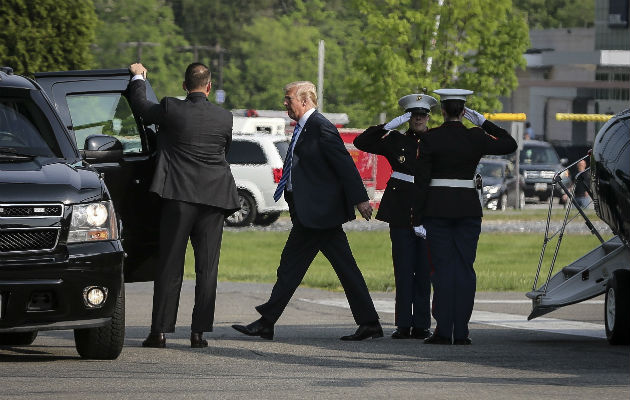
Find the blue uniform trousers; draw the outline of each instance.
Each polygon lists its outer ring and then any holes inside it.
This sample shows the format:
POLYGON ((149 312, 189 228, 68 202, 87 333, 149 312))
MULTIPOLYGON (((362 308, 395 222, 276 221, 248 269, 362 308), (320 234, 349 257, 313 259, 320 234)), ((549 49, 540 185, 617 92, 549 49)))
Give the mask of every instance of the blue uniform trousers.
POLYGON ((468 323, 472 313, 476 288, 476 276, 473 266, 475 260, 478 241, 481 229, 481 217, 451 218, 432 218, 428 217, 423 220, 427 233, 432 269, 431 279, 434 291, 433 300, 433 316, 437 322, 437 334, 443 337, 457 339, 464 339, 468 337, 468 323))
POLYGON ((414 327, 420 329, 429 329, 431 325, 430 308, 430 295, 431 291, 430 270, 427 254, 427 244, 425 239, 416 236, 412 228, 404 228, 390 227, 390 236, 392 244, 392 255, 396 286, 395 321, 396 327, 414 327))

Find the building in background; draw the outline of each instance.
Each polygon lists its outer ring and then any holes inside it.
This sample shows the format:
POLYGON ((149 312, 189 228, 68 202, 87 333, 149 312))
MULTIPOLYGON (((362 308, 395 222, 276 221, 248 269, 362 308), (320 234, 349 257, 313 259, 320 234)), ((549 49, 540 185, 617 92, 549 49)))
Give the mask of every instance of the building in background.
POLYGON ((510 98, 503 99, 504 112, 526 112, 536 139, 546 140, 557 145, 591 145, 595 135, 601 124, 596 122, 556 121, 555 113, 616 113, 630 107, 630 28, 628 22, 630 18, 630 0, 595 0, 595 23, 593 28, 570 28, 534 30, 530 31, 531 47, 525 55, 527 66, 525 70, 518 72, 519 85, 510 98))

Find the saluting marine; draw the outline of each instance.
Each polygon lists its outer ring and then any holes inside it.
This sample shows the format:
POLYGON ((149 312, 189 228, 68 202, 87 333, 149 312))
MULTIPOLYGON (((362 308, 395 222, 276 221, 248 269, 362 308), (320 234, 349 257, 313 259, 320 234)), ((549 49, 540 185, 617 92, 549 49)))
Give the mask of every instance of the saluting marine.
POLYGON ((431 323, 430 310, 430 273, 425 240, 414 233, 414 227, 420 226, 419 213, 417 207, 419 187, 413 183, 418 156, 418 141, 427 129, 431 108, 437 104, 437 100, 429 95, 419 94, 410 94, 399 99, 399 105, 405 110, 404 114, 383 125, 371 126, 354 140, 354 145, 360 150, 385 156, 389 162, 393 171, 381 201, 376 219, 389 223, 396 288, 395 321, 397 328, 391 336, 395 339, 417 338, 423 339, 429 336, 431 323), (409 121, 409 129, 403 133, 394 129, 409 121))
POLYGON ((441 126, 430 130, 421 137, 418 174, 416 176, 422 208, 422 223, 426 230, 427 243, 431 257, 433 294, 433 315, 437 322, 437 326, 432 336, 424 340, 429 344, 471 344, 468 327, 473 308, 476 286, 476 275, 473 267, 481 225, 482 210, 473 178, 478 164, 483 155, 492 154, 498 155, 513 153, 518 145, 507 131, 488 121, 479 113, 464 106, 467 97, 472 91, 460 89, 441 89, 433 92, 441 96, 442 113, 445 121, 441 126), (461 123, 464 116, 477 127, 467 128, 461 123))

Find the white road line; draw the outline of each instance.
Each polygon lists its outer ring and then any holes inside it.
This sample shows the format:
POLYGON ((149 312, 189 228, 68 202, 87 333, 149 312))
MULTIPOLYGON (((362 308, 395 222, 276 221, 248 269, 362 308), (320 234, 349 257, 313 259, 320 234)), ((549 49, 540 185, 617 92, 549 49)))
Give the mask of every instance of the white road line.
MULTIPOLYGON (((606 338, 604 325, 584 322, 540 317, 527 322, 527 316, 483 311, 473 311, 470 323, 475 323, 517 329, 538 331, 562 334, 600 338, 606 338)), ((348 303, 346 299, 321 299, 315 300, 302 298, 300 300, 305 302, 349 309, 348 303)), ((378 312, 387 313, 394 313, 394 300, 374 300, 375 307, 378 312)), ((498 303, 506 303, 506 301, 496 300, 491 301, 498 303)), ((593 304, 602 304, 596 300, 589 303, 593 304)))

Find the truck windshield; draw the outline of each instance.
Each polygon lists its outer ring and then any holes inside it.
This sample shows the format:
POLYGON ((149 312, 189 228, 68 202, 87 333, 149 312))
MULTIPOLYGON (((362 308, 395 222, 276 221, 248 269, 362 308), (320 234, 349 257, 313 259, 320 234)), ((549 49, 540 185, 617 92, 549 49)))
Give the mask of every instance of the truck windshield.
POLYGON ((52 128, 46 117, 35 103, 31 100, 27 98, 16 98, 0 97, 0 147, 11 152, 36 156, 61 158, 62 154, 52 128))

